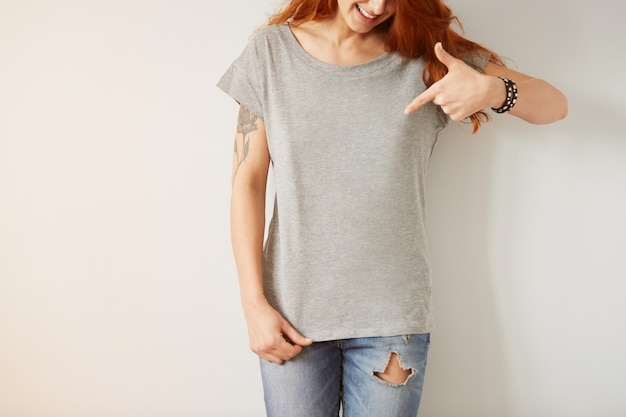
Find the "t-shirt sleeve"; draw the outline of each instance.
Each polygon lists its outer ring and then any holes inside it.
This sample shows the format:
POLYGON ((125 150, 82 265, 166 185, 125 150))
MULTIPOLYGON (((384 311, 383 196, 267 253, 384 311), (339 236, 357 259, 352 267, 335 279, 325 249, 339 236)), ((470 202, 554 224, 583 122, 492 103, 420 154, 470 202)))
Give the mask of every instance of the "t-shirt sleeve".
POLYGON ((229 95, 236 101, 247 108, 258 117, 263 118, 263 106, 260 97, 262 97, 261 90, 262 86, 258 75, 259 61, 258 57, 259 55, 253 38, 241 54, 230 66, 217 83, 217 87, 229 95))
POLYGON ((463 56, 462 59, 464 62, 479 72, 483 73, 485 68, 489 62, 491 57, 490 53, 486 51, 479 51, 478 53, 463 56))

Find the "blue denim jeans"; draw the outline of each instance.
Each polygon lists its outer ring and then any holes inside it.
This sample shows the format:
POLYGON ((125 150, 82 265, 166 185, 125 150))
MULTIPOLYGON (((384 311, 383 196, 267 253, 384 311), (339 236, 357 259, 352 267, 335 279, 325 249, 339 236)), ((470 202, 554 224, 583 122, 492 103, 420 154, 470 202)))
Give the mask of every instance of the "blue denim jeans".
POLYGON ((280 365, 274 364, 261 359, 261 368, 267 417, 339 417, 341 407, 344 417, 416 417, 421 397, 430 339, 429 333, 401 336, 349 339, 316 343, 304 349, 298 356, 280 365), (391 384, 380 378, 379 373, 383 373, 393 357, 398 359, 402 368, 410 371, 408 378, 401 384, 391 384))

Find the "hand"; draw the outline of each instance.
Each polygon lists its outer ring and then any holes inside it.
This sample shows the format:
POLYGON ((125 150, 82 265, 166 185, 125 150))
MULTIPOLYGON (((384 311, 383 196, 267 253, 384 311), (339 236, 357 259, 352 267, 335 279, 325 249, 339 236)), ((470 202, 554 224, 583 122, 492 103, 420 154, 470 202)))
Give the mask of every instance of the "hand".
POLYGON ((301 352, 303 347, 313 344, 312 340, 303 336, 286 320, 274 309, 267 302, 246 311, 246 317, 248 324, 249 341, 251 350, 263 359, 275 363, 280 364, 284 361, 290 360, 301 352))
MULTIPOLYGON (((434 48, 437 57, 448 69, 448 73, 441 79, 433 84, 410 103, 405 109, 405 113, 408 114, 418 109, 430 101, 437 105, 454 121, 460 121, 483 109, 490 107, 499 100, 504 101, 504 96, 505 91, 501 81, 497 78, 482 74, 472 68, 463 61, 452 56, 444 50, 442 45, 439 41, 434 48)), ((494 104, 497 108, 500 104, 494 104)))

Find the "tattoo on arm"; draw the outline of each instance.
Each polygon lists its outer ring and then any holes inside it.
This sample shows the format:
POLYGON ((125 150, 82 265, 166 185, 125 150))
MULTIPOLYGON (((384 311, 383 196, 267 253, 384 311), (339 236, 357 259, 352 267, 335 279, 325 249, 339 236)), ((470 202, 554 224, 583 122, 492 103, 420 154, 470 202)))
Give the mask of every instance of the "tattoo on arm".
POLYGON ((237 133, 242 133, 241 150, 235 138, 234 150, 237 162, 237 164, 233 178, 235 177, 240 167, 247 157, 249 152, 249 145, 250 139, 249 134, 259 129, 256 123, 258 117, 251 112, 245 106, 241 105, 238 117, 237 133))

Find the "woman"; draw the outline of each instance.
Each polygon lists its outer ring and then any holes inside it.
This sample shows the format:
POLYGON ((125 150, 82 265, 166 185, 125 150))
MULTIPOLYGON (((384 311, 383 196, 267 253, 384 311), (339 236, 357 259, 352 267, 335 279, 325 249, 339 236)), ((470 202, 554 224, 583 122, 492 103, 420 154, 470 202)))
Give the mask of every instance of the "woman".
POLYGON ((449 121, 471 120, 475 132, 488 118, 485 108, 508 113, 535 124, 549 123, 565 117, 568 103, 563 94, 546 82, 506 68, 496 54, 454 32, 450 26, 456 19, 440 0, 292 0, 257 32, 217 85, 240 103, 234 158, 231 211, 232 239, 251 348, 260 357, 267 416, 338 416, 342 408, 344 416, 416 416, 420 400, 432 321, 430 271, 425 232, 425 179, 427 164, 438 135, 449 121), (273 166, 276 190, 274 212, 266 244, 263 248, 266 183, 270 161, 273 166))

